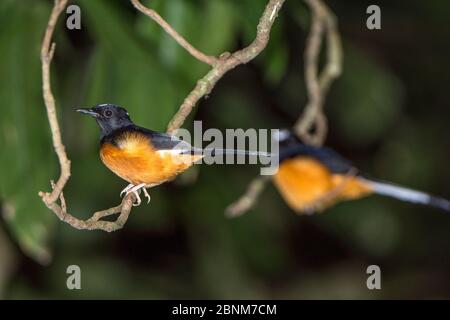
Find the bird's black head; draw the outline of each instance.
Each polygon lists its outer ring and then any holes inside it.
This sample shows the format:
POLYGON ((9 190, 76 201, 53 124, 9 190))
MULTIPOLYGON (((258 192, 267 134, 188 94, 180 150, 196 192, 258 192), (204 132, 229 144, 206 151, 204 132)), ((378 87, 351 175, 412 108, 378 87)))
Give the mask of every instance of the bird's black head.
POLYGON ((290 147, 294 145, 303 144, 301 141, 295 134, 292 130, 288 129, 281 129, 275 134, 274 134, 272 138, 276 141, 278 141, 280 148, 285 148, 290 147))
POLYGON ((126 109, 116 105, 110 104, 101 104, 91 108, 76 109, 77 111, 91 116, 95 118, 101 129, 101 137, 104 137, 112 133, 116 130, 133 124, 126 109))
POLYGON ((303 153, 305 146, 302 142, 297 136, 291 129, 279 129, 276 133, 272 135, 272 139, 279 143, 279 159, 280 163, 286 159, 294 157, 299 154, 303 153))

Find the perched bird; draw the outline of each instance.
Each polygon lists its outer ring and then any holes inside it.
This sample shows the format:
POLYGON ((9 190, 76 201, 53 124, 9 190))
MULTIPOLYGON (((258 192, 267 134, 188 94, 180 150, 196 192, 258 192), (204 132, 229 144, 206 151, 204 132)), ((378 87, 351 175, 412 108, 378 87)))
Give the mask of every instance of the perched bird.
POLYGON ((268 153, 229 149, 204 149, 194 148, 188 143, 168 134, 156 132, 136 125, 132 122, 128 113, 125 109, 119 106, 110 104, 101 104, 89 109, 78 109, 77 111, 94 117, 101 129, 100 138, 100 157, 103 163, 114 173, 130 184, 122 190, 121 195, 125 194, 134 193, 137 201, 136 206, 141 203, 138 191, 142 189, 149 202, 150 197, 146 189, 173 179, 179 174, 207 155, 212 156, 227 154, 257 156, 270 156, 268 153))
POLYGON ((273 177, 273 181, 277 188, 288 205, 295 211, 299 213, 310 213, 322 210, 331 206, 340 201, 356 199, 373 194, 378 194, 391 197, 405 201, 426 205, 450 211, 450 202, 445 199, 432 196, 426 193, 388 183, 375 181, 367 178, 360 174, 356 168, 348 161, 329 148, 312 146, 304 144, 290 130, 283 130, 278 133, 279 147, 279 170, 273 177))

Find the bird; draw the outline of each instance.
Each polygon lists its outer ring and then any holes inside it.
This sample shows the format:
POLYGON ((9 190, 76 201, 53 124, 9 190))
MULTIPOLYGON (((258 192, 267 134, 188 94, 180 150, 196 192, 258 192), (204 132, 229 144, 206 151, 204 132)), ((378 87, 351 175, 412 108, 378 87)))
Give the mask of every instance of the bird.
POLYGON ((404 201, 426 205, 450 212, 450 202, 445 199, 433 196, 429 194, 390 183, 373 180, 366 177, 349 161, 330 148, 315 146, 303 143, 290 129, 279 130, 276 138, 279 142, 279 167, 277 173, 272 178, 274 184, 289 207, 299 214, 304 213, 309 214, 322 211, 341 201, 357 199, 373 194, 377 194, 394 198, 404 201))
POLYGON ((172 135, 155 131, 138 126, 133 123, 127 110, 120 106, 112 104, 100 104, 90 108, 80 108, 75 111, 94 117, 100 128, 100 157, 105 166, 118 176, 129 183, 121 192, 120 196, 133 193, 137 201, 132 204, 138 206, 141 202, 138 190, 142 190, 149 203, 151 198, 147 191, 147 189, 171 180, 207 155, 212 156, 228 154, 250 156, 260 156, 271 157, 269 153, 264 152, 228 149, 205 149, 195 148, 188 143, 172 135))

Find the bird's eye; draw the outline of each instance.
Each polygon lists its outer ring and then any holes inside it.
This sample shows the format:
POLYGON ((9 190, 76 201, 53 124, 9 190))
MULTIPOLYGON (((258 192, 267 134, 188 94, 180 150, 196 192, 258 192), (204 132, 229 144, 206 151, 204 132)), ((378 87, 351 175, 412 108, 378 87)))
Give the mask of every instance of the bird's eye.
POLYGON ((111 118, 113 114, 114 113, 110 110, 105 110, 103 115, 105 116, 103 117, 110 118, 111 118))

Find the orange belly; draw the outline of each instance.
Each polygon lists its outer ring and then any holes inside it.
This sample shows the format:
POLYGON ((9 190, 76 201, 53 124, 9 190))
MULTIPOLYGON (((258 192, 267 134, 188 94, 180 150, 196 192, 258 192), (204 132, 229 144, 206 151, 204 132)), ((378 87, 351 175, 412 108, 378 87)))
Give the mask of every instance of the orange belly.
POLYGON ((134 133, 127 134, 117 141, 117 146, 109 143, 103 144, 100 150, 100 155, 101 159, 106 166, 117 175, 123 179, 135 185, 143 183, 150 186, 159 184, 172 179, 177 175, 190 167, 193 163, 202 157, 198 155, 175 155, 168 153, 163 153, 159 152, 152 147, 147 137, 134 133))
POLYGON ((303 157, 298 157, 283 161, 277 173, 273 178, 275 185, 288 205, 295 211, 300 212, 318 209, 323 209, 332 205, 341 200, 352 199, 359 198, 371 193, 372 190, 356 177, 347 176, 344 174, 335 174, 329 171, 328 168, 313 158, 303 157))

